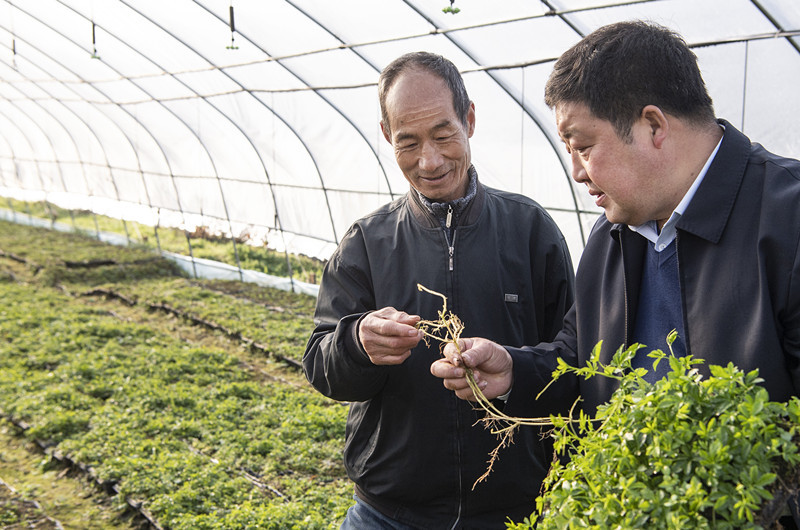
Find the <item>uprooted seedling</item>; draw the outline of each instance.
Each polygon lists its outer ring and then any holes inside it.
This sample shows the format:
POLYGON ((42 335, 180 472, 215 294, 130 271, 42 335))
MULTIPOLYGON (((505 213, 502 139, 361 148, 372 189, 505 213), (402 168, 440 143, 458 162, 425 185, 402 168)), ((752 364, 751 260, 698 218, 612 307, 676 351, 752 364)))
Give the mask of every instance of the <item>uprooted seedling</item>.
POLYGON ((438 320, 421 320, 415 326, 423 331, 426 344, 432 339, 440 342, 440 352, 448 342, 454 344, 460 361, 460 365, 465 369, 467 381, 472 391, 478 406, 485 411, 485 416, 479 420, 499 438, 499 445, 490 452, 487 471, 474 482, 473 489, 480 482, 487 478, 491 472, 501 450, 513 442, 513 434, 519 426, 546 426, 554 424, 550 418, 526 418, 512 417, 505 414, 489 399, 485 395, 476 382, 472 368, 466 365, 461 358, 461 349, 459 341, 465 326, 459 318, 447 309, 447 297, 442 294, 417 284, 418 290, 440 297, 443 301, 442 309, 438 313, 438 320))

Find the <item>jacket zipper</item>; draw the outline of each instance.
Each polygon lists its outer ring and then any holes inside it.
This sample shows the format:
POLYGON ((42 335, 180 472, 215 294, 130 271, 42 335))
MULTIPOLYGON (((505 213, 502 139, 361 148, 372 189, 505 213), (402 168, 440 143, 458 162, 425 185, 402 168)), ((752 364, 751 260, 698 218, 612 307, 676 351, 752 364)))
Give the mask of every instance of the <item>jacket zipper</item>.
POLYGON ((456 530, 460 526, 463 503, 463 481, 461 456, 461 448, 460 441, 458 434, 460 431, 459 403, 456 403, 456 437, 457 467, 458 481, 457 485, 458 489, 458 497, 457 512, 455 520, 453 524, 450 528, 450 530, 456 530))
POLYGON ((457 441, 458 453, 458 460, 457 458, 458 466, 458 507, 455 521, 451 527, 451 530, 455 530, 459 527, 460 523, 462 508, 463 500, 462 496, 463 486, 462 466, 461 463, 460 446, 457 441))
POLYGON ((454 246, 455 234, 453 234, 452 242, 450 236, 450 229, 452 222, 452 218, 453 212, 452 205, 448 205, 448 209, 446 219, 446 239, 448 243, 449 265, 449 270, 451 273, 454 269, 454 246))
MULTIPOLYGON (((453 210, 452 205, 449 205, 446 217, 445 228, 445 234, 448 247, 449 272, 453 272, 454 268, 454 253, 455 231, 453 231, 451 240, 450 230, 452 223, 453 210)), ((458 455, 457 453, 458 485, 458 508, 455 520, 450 530, 455 530, 460 524, 463 500, 462 496, 463 486, 463 480, 461 467, 461 455, 459 442, 457 439, 456 444, 458 455)), ((459 429, 459 423, 458 406, 456 406, 456 413, 457 433, 459 429)))

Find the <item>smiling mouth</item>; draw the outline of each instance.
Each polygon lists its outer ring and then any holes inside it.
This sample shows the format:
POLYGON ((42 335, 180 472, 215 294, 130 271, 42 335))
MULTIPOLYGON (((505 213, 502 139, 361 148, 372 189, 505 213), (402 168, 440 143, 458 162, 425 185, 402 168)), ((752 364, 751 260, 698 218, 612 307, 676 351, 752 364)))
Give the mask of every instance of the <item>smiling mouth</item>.
POLYGON ((445 173, 435 176, 420 176, 419 178, 426 181, 431 182, 440 180, 446 177, 449 173, 450 172, 445 172, 445 173))

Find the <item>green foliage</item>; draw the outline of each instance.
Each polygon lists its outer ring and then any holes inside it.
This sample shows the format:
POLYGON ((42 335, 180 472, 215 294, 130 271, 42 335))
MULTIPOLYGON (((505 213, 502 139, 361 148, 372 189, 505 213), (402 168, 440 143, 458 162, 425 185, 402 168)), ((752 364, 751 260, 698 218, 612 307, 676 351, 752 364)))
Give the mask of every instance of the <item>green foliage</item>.
POLYGON ((454 15, 460 12, 460 8, 456 7, 454 7, 454 1, 456 0, 450 0, 450 6, 448 6, 442 9, 442 12, 446 14, 452 14, 454 15))
POLYGON ((641 378, 645 369, 632 369, 631 361, 640 345, 618 350, 609 366, 599 363, 599 343, 586 367, 574 368, 562 363, 553 375, 557 378, 569 373, 581 377, 610 376, 621 384, 608 403, 599 408, 594 419, 581 412, 575 418, 554 417, 556 450, 564 459, 555 462, 545 482, 545 493, 537 499, 537 514, 522 523, 509 523, 507 527, 519 530, 536 526, 537 530, 572 528, 708 528, 721 529, 762 528, 775 520, 787 496, 798 489, 800 402, 796 397, 787 403, 770 402, 756 370, 745 374, 731 363, 727 366, 709 366, 711 377, 702 378, 695 366, 703 362, 690 356, 675 358, 657 350, 649 354, 656 363, 669 362, 671 370, 668 376, 652 385, 641 378))
POLYGON ((234 345, 230 350, 207 346, 209 331, 149 310, 149 304, 166 304, 192 317, 208 320, 261 341, 269 351, 283 352, 299 359, 311 328, 314 298, 240 282, 194 281, 175 276, 149 248, 110 246, 86 236, 0 222, 0 249, 7 254, 0 261, 0 392, 0 414, 30 425, 24 435, 44 441, 59 452, 92 469, 99 479, 116 484, 120 505, 126 498, 141 502, 163 527, 173 529, 298 528, 333 528, 352 503, 352 485, 344 474, 341 457, 347 408, 320 395, 291 373, 266 373, 270 365, 251 371, 252 357, 246 357, 234 345), (134 307, 96 295, 76 296, 101 286, 135 301, 134 307), (102 259, 114 260, 115 265, 72 269, 65 263, 102 259))
POLYGON ((134 283, 102 285, 142 304, 164 304, 190 317, 213 323, 241 336, 267 346, 270 353, 283 357, 300 361, 312 326, 315 297, 249 285, 242 282, 219 282, 191 281, 180 278, 167 279, 155 278, 134 283))
POLYGON ((300 361, 309 333, 313 326, 312 319, 316 298, 238 281, 204 280, 189 280, 181 276, 177 268, 168 260, 158 257, 146 247, 120 247, 100 242, 84 234, 66 233, 0 221, 0 250, 30 261, 27 268, 9 260, 7 266, 17 265, 13 273, 0 267, 0 286, 5 273, 8 282, 16 278, 46 286, 66 286, 75 293, 98 288, 108 289, 144 305, 164 304, 192 318, 208 321, 267 347, 271 354, 300 361), (94 267, 67 267, 65 263, 88 263, 111 260, 114 264, 94 267))
POLYGON ((190 232, 174 228, 155 228, 130 221, 124 222, 118 219, 95 214, 82 210, 67 210, 46 202, 24 202, 8 199, 8 206, 22 215, 28 215, 53 222, 59 222, 73 226, 79 234, 91 237, 99 231, 117 234, 127 237, 131 246, 145 248, 151 251, 158 249, 180 254, 218 261, 245 269, 283 277, 293 277, 306 283, 320 283, 324 261, 307 256, 284 253, 269 249, 262 245, 249 245, 250 237, 246 232, 233 239, 215 234, 201 226, 190 232))
POLYGON ((170 261, 155 254, 152 249, 139 245, 120 247, 104 243, 82 232, 64 233, 48 229, 0 221, 0 251, 27 262, 27 270, 19 269, 13 272, 26 280, 49 286, 64 284, 88 284, 93 285, 111 282, 135 282, 148 277, 168 277, 181 275, 179 268, 170 261))
MULTIPOLYGON (((239 262, 242 269, 257 271, 276 276, 287 277, 293 276, 303 282, 318 284, 321 279, 324 262, 307 256, 297 255, 290 255, 287 262, 286 255, 278 252, 269 250, 263 247, 257 247, 243 244, 237 247, 239 262), (291 271, 288 269, 291 264, 291 271)), ((229 252, 221 261, 235 265, 235 257, 231 246, 229 252)))
POLYGON ((27 528, 45 529, 58 528, 55 523, 47 519, 47 516, 38 504, 27 499, 21 494, 8 488, 4 482, 0 479, 0 529, 9 530, 27 528))

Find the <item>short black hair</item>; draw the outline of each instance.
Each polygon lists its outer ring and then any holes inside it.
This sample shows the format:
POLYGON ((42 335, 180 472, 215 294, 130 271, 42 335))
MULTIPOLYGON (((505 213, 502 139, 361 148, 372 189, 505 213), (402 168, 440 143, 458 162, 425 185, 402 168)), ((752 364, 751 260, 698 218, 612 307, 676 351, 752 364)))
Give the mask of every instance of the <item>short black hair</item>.
POLYGON ((388 92, 401 73, 408 69, 417 68, 425 69, 441 78, 447 85, 452 95, 453 107, 458 118, 466 127, 470 101, 461 74, 452 62, 440 55, 423 51, 418 51, 405 54, 397 58, 384 68, 379 77, 378 88, 382 122, 385 129, 389 132, 390 128, 385 103, 388 92))
POLYGON ((597 29, 560 56, 545 86, 545 102, 551 109, 563 102, 584 103, 596 117, 610 121, 621 139, 629 139, 632 125, 644 107, 651 104, 657 106, 665 112, 682 118, 701 126, 716 121, 713 105, 698 67, 697 58, 681 36, 664 26, 642 21, 628 21, 610 24, 597 29))

